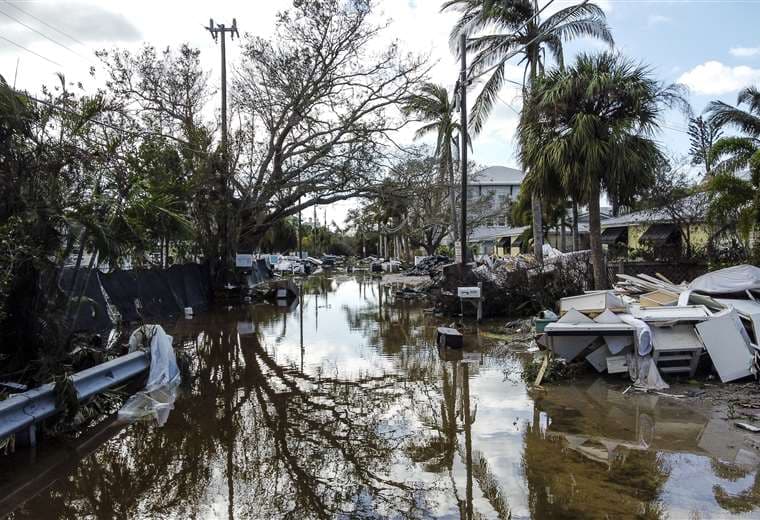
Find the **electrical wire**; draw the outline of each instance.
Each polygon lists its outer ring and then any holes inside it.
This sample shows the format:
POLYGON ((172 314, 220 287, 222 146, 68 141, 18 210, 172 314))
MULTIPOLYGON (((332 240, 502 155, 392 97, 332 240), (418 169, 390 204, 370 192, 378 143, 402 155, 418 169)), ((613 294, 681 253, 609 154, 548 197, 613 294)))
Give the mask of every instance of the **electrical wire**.
POLYGON ((65 32, 57 28, 44 20, 25 10, 14 4, 19 2, 12 2, 8 0, 4 0, 5 4, 23 13, 33 19, 64 36, 68 38, 78 44, 84 47, 87 47, 87 45, 81 41, 65 32))
POLYGON ((11 44, 24 50, 42 59, 60 67, 63 66, 59 63, 42 55, 23 46, 5 37, 0 35, 0 39, 4 40, 11 44))
POLYGON ((63 44, 45 34, 15 17, 6 13, 0 9, 0 14, 6 17, 39 35, 51 42, 72 53, 84 59, 89 61, 89 59, 85 57, 63 44))

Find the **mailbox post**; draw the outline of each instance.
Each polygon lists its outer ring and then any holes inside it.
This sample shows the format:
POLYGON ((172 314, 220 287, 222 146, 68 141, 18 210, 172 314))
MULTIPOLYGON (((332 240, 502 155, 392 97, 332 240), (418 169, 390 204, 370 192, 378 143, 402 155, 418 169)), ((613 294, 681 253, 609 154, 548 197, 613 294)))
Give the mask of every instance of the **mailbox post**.
POLYGON ((482 318, 482 283, 478 283, 478 286, 464 287, 458 287, 457 291, 460 302, 460 311, 464 320, 464 304, 467 302, 471 303, 475 306, 476 310, 477 321, 480 322, 482 318))

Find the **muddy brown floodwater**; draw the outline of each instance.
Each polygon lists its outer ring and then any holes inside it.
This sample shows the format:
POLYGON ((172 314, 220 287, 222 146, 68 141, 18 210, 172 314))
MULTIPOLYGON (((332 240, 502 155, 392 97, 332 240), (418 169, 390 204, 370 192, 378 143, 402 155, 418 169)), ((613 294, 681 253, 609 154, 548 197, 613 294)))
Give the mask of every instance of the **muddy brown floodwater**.
POLYGON ((190 375, 166 425, 105 423, 89 434, 64 445, 45 442, 35 455, 22 451, 0 459, 0 512, 14 519, 81 518, 395 518, 672 518, 759 518, 760 476, 755 468, 741 465, 742 452, 732 443, 724 427, 699 410, 667 397, 625 395, 600 379, 531 393, 520 380, 521 354, 514 348, 479 336, 471 329, 463 354, 442 358, 433 346, 436 322, 419 303, 394 300, 394 288, 371 278, 327 277, 306 280, 302 303, 287 307, 256 305, 218 310, 167 326, 191 359, 190 375))

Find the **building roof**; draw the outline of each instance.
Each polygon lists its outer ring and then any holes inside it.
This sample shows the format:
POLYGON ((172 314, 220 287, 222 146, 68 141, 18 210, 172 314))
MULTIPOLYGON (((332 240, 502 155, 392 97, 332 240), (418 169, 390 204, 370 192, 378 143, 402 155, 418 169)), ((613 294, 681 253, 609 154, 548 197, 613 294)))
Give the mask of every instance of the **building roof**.
POLYGON ((529 226, 516 227, 498 226, 489 227, 487 226, 477 226, 470 234, 467 241, 474 242, 480 242, 495 241, 505 237, 513 237, 522 234, 529 226))
POLYGON ((478 172, 473 175, 469 182, 470 185, 508 185, 519 186, 524 179, 525 175, 522 171, 513 168, 502 166, 491 166, 478 172))
MULTIPOLYGON (((627 226, 641 224, 672 223, 674 219, 668 212, 663 209, 647 209, 601 220, 601 226, 605 229, 609 227, 627 226)), ((683 212, 683 217, 690 217, 694 222, 705 219, 706 204, 706 200, 696 199, 706 197, 705 193, 699 193, 680 200, 684 201, 683 212)))

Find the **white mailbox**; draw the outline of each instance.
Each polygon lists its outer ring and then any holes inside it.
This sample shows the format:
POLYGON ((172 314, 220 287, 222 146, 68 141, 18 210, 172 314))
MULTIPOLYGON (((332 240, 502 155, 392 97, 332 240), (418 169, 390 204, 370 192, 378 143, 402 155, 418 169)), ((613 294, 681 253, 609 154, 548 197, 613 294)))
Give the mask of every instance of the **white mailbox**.
POLYGON ((481 298, 481 287, 474 287, 458 287, 458 298, 481 298))

